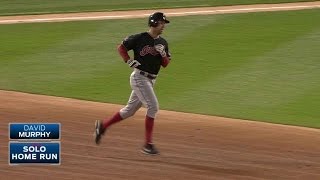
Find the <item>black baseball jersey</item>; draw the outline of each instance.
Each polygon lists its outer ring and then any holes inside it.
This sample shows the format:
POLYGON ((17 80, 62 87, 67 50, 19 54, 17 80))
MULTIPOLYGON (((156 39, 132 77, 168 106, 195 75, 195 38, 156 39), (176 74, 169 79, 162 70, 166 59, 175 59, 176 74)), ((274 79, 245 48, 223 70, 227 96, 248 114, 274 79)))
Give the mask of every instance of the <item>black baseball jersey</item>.
POLYGON ((148 32, 144 32, 138 34, 132 35, 123 40, 122 44, 125 46, 128 51, 133 49, 134 53, 134 59, 138 61, 142 64, 137 67, 137 68, 143 71, 154 74, 158 74, 159 71, 161 66, 162 60, 162 58, 160 54, 155 50, 154 46, 158 44, 160 44, 164 45, 167 55, 170 59, 170 55, 167 41, 163 38, 159 36, 159 38, 154 39, 154 38, 150 36, 148 32))

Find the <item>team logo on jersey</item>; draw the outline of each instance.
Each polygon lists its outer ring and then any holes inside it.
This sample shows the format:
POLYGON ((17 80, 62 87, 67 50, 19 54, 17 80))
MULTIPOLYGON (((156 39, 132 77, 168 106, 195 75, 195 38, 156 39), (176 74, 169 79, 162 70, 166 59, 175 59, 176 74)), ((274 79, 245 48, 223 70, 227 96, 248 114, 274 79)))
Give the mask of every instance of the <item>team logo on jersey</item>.
POLYGON ((154 56, 158 55, 159 54, 155 49, 155 48, 148 45, 144 46, 142 50, 140 52, 140 56, 144 56, 148 54, 150 54, 154 56))

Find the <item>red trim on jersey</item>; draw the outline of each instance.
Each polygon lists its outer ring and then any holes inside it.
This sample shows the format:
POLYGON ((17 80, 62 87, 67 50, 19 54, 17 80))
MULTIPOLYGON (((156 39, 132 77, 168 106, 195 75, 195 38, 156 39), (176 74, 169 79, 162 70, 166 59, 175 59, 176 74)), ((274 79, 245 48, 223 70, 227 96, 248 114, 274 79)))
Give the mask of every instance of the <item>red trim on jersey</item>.
POLYGON ((164 67, 165 67, 169 64, 170 60, 169 57, 162 57, 162 61, 161 65, 164 67))
POLYGON ((130 57, 126 48, 123 44, 120 44, 117 49, 120 55, 123 59, 126 63, 130 58, 130 57))

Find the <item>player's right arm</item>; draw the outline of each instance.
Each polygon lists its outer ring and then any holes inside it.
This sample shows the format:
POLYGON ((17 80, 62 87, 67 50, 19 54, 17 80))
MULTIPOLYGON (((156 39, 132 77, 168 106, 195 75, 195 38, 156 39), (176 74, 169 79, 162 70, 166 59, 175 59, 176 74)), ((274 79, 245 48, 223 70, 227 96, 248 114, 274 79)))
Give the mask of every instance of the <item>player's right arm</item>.
POLYGON ((118 48, 118 52, 124 61, 125 62, 127 62, 130 58, 129 53, 128 55, 128 50, 126 48, 123 44, 119 44, 117 50, 118 48))
POLYGON ((126 63, 131 67, 137 68, 136 67, 140 65, 141 65, 137 60, 131 59, 128 53, 128 51, 129 51, 135 48, 136 44, 140 34, 135 34, 137 35, 132 35, 124 39, 120 45, 118 45, 118 51, 120 55, 124 61, 126 63))
POLYGON ((125 38, 119 46, 118 44, 118 51, 123 60, 126 62, 130 59, 131 59, 128 53, 128 51, 129 51, 135 48, 137 43, 137 41, 140 36, 140 34, 136 34, 125 38))

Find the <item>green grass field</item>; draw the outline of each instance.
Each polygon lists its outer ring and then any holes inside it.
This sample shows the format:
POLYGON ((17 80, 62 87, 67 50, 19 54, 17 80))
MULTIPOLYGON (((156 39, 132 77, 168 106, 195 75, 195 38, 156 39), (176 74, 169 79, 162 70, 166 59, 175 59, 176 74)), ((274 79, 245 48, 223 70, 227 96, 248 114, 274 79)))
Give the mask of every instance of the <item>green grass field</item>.
MULTIPOLYGON (((320 114, 318 110, 320 106, 320 66, 319 62, 320 42, 320 21, 314 21, 320 18, 320 9, 296 11, 199 16, 177 17, 168 18, 173 22, 168 25, 164 36, 169 41, 173 59, 168 68, 162 70, 156 84, 156 90, 159 100, 161 109, 189 112, 271 122, 320 128, 320 114)), ((117 54, 116 47, 126 35, 147 30, 145 19, 129 20, 113 20, 24 24, 1 25, 0 31, 1 37, 0 88, 3 89, 66 97, 121 104, 125 104, 130 93, 129 78, 131 70, 121 59, 117 54)))
POLYGON ((147 9, 166 8, 183 7, 206 6, 219 6, 224 5, 247 4, 272 3, 295 2, 314 1, 316 0, 240 0, 230 0, 226 1, 222 0, 200 0, 196 1, 192 0, 160 0, 162 1, 150 0, 148 1, 142 0, 80 0, 74 1, 58 0, 2 0, 0 3, 0 15, 34 14, 55 13, 72 12, 95 11, 129 10, 132 9, 147 9))

